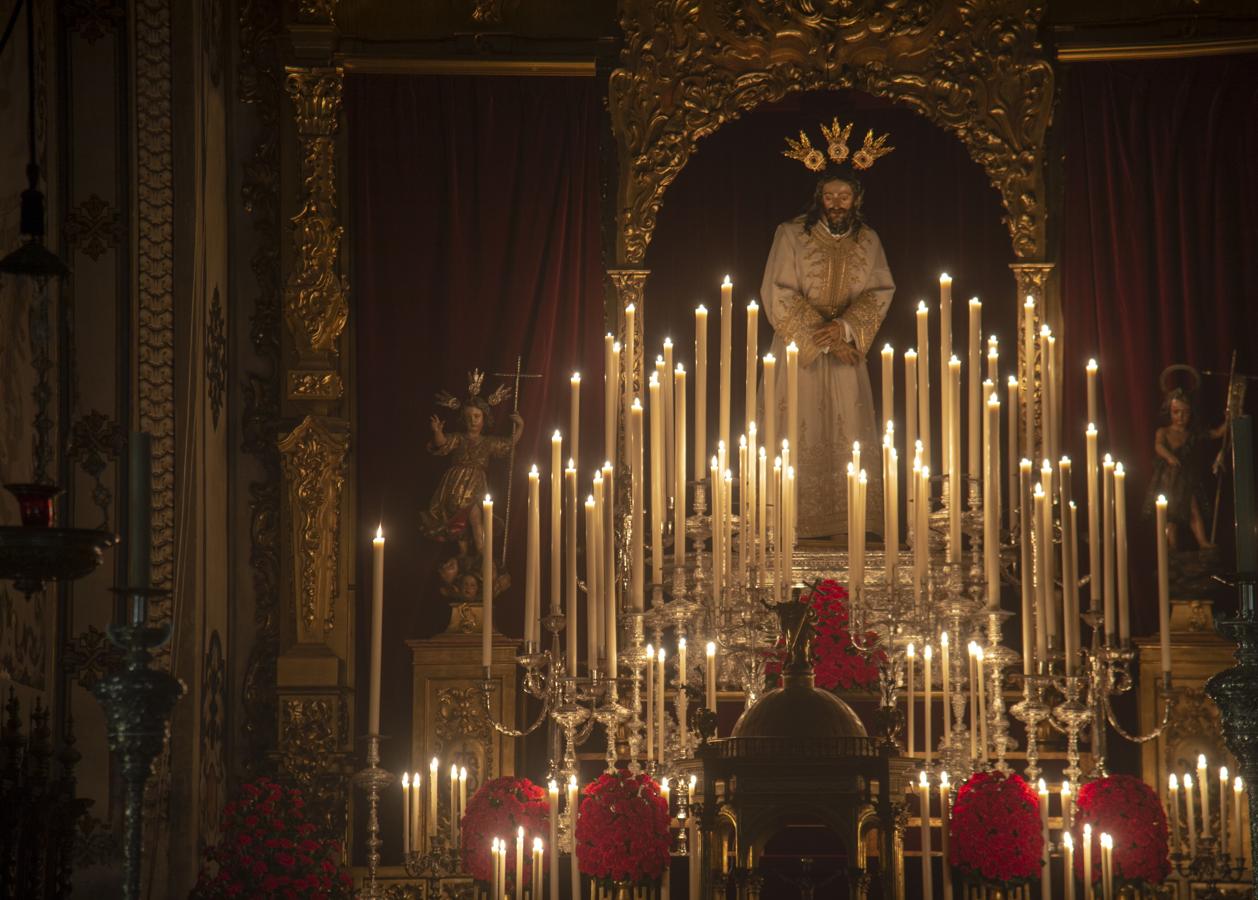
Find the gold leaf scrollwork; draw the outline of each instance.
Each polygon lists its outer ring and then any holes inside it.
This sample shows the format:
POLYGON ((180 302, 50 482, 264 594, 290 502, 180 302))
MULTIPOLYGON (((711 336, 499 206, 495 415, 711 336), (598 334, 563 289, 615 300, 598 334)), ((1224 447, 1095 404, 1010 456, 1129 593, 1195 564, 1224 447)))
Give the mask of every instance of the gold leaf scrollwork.
POLYGON ((461 688, 452 687, 443 689, 438 692, 436 730, 438 739, 446 743, 470 738, 477 739, 487 738, 489 734, 489 723, 483 708, 483 697, 480 689, 475 687, 461 688))
POLYGON ((338 591, 338 569, 340 512, 349 438, 348 424, 345 420, 308 416, 279 443, 284 479, 291 544, 294 600, 299 640, 318 642, 333 625, 335 602, 338 591))
POLYGON ((1045 244, 1044 139, 1051 113, 1054 74, 1036 38, 1044 3, 1017 3, 1012 0, 955 0, 951 2, 854 0, 818 11, 819 4, 780 0, 750 4, 727 0, 623 0, 621 22, 625 37, 620 66, 609 78, 609 106, 622 164, 617 207, 621 210, 615 260, 622 265, 641 265, 656 222, 664 191, 688 161, 699 141, 742 113, 796 91, 853 88, 904 103, 958 136, 1001 194, 1015 255, 1023 260, 1043 257, 1045 244))
POLYGON ((285 83, 292 100, 302 156, 301 208, 292 219, 295 261, 285 287, 285 318, 302 362, 322 359, 332 352, 348 317, 347 282, 339 272, 338 261, 343 229, 337 214, 335 175, 335 140, 342 100, 343 74, 341 69, 289 69, 285 83))

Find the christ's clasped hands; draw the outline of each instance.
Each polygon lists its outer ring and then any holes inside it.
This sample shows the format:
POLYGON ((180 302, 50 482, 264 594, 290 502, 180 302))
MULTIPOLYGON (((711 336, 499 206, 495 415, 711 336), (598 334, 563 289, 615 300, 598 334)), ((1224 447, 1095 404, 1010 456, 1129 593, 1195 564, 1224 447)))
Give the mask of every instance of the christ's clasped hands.
POLYGON ((840 321, 836 320, 823 324, 813 332, 813 340, 823 352, 832 356, 842 363, 848 365, 855 365, 862 360, 858 349, 846 340, 844 324, 840 321))

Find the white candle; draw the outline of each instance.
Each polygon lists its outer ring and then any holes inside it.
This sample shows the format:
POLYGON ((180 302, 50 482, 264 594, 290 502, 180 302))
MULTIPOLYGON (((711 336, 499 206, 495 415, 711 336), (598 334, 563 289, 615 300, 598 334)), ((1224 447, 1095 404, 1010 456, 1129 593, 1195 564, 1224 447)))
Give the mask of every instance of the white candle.
POLYGON ((708 640, 705 647, 706 664, 705 673, 705 688, 706 708, 715 712, 717 708, 716 681, 716 643, 708 640))
POLYGON ((1086 373, 1086 389, 1088 421, 1092 423, 1099 421, 1099 414, 1097 392, 1097 384, 1098 364, 1095 359, 1089 359, 1085 369, 1086 373))
POLYGON ((984 568, 987 585, 987 610, 998 611, 1000 604, 1000 591, 999 500, 996 495, 999 487, 999 420, 1000 404, 996 393, 990 393, 986 404, 984 453, 985 459, 983 484, 984 568))
POLYGON ((714 606, 719 606, 722 600, 723 576, 724 569, 723 552, 724 531, 721 504, 723 492, 719 456, 713 456, 710 463, 710 476, 712 499, 711 529, 712 557, 711 582, 714 606))
POLYGON ((645 568, 643 530, 644 523, 642 471, 643 465, 643 409, 639 399, 635 398, 630 406, 631 512, 631 603, 633 612, 642 612, 645 608, 645 568))
POLYGON ((1062 840, 1065 855, 1063 876, 1065 887, 1065 900, 1075 900, 1074 853, 1073 837, 1069 831, 1063 831, 1062 840))
POLYGON ((1167 498, 1163 495, 1158 495, 1155 503, 1156 513, 1157 571, 1159 619, 1160 657, 1162 673, 1169 675, 1171 667, 1169 624, 1170 611, 1169 592, 1169 575, 1167 523, 1167 498))
MULTIPOLYGON (((674 370, 673 345, 671 338, 665 337, 663 344, 663 354, 664 364, 660 377, 664 408, 664 448, 665 466, 664 483, 665 499, 673 495, 673 489, 676 482, 678 465, 675 456, 677 422, 674 395, 674 370)), ((683 417, 682 422, 683 431, 685 426, 683 417)))
POLYGON ((483 518, 482 523, 484 541, 482 551, 482 614, 483 622, 482 645, 482 665, 488 671, 492 666, 493 598, 493 501, 487 494, 482 503, 483 518))
POLYGON ((981 332, 982 302, 976 297, 969 299, 969 342, 967 363, 969 367, 968 388, 968 403, 969 407, 968 424, 967 464, 968 474, 976 480, 980 478, 980 424, 982 416, 981 385, 981 355, 982 347, 981 332))
POLYGON ((1229 852, 1227 805, 1227 795, 1230 784, 1228 766, 1221 766, 1219 772, 1219 832, 1218 847, 1224 852, 1229 852))
MULTIPOLYGON (((1021 572, 1031 573, 1031 547, 1030 534, 1033 512, 1030 499, 1031 489, 1031 461, 1023 457, 1019 463, 1018 501, 1020 526, 1020 558, 1021 572)), ((1034 670, 1036 655, 1033 583, 1033 579, 1024 575, 1020 580, 1024 675, 1031 675, 1034 670)))
POLYGON ((1092 860, 1092 827, 1090 823, 1086 823, 1083 827, 1083 852, 1084 894, 1085 900, 1094 900, 1094 886, 1092 860))
MULTIPOLYGON (((549 844, 551 848, 551 854, 549 862, 549 900, 559 900, 559 855, 557 838, 558 834, 559 800, 559 788, 556 780, 552 779, 548 783, 548 812, 549 844)), ((541 900, 540 896, 534 899, 541 900)))
POLYGON ((599 582, 598 564, 601 554, 597 533, 598 521, 595 497, 591 493, 585 502, 586 578, 587 642, 587 667, 592 674, 597 667, 599 631, 598 624, 601 589, 599 582))
POLYGON ((566 505, 565 514, 565 589, 566 611, 565 630, 567 669, 569 674, 576 675, 578 668, 578 624, 577 555, 578 505, 576 471, 571 458, 564 472, 566 505))
POLYGON ((423 836, 423 809, 422 780, 419 772, 413 772, 412 776, 411 795, 411 807, 407 814, 411 817, 411 848, 412 852, 422 851, 424 845, 423 836))
POLYGON ((594 650, 593 662, 600 662, 606 659, 607 607, 608 580, 614 572, 614 567, 607 566, 607 556, 604 544, 604 524, 607 518, 606 509, 603 470, 596 469, 593 477, 594 521, 593 550, 587 549, 593 560, 593 579, 596 587, 587 595, 588 627, 592 633, 589 644, 594 650))
POLYGON ((681 758, 688 756, 688 731, 685 726, 687 719, 688 697, 684 688, 687 683, 687 642, 685 637, 679 637, 678 644, 677 676, 678 690, 677 698, 679 707, 678 714, 679 725, 678 734, 681 758))
POLYGON ((522 825, 517 828, 516 842, 515 865, 515 894, 516 900, 523 900, 524 892, 524 829, 522 825))
POLYGON ((771 487, 767 479, 767 456, 765 447, 761 445, 758 449, 758 479, 760 486, 757 496, 757 533, 758 543, 757 566, 757 585, 764 585, 766 576, 766 559, 768 552, 767 536, 768 496, 771 492, 771 487))
POLYGON ((1034 526, 1036 530, 1035 553, 1036 613, 1036 637, 1037 657, 1042 660, 1047 660, 1049 628, 1049 601, 1048 596, 1051 590, 1047 556, 1047 544, 1051 537, 1051 514, 1048 510, 1048 498, 1045 493, 1042 482, 1037 482, 1033 488, 1034 526))
POLYGON ((943 631, 940 636, 941 657, 943 732, 943 740, 945 747, 951 746, 952 691, 950 665, 950 643, 948 631, 943 631))
POLYGON ((940 372, 941 384, 946 383, 946 362, 954 354, 954 344, 952 336, 952 278, 946 273, 941 273, 939 278, 940 284, 940 372))
POLYGON ((571 450, 570 457, 579 469, 580 409, 580 396, 581 376, 579 372, 574 372, 570 378, 570 432, 571 450))
POLYGON ((491 870, 490 893, 490 900, 502 900, 502 890, 499 880, 499 858, 501 850, 500 839, 496 837, 491 840, 491 870))
POLYGON ((1193 798, 1193 779, 1191 774, 1185 773, 1183 779, 1188 838, 1190 856, 1196 857, 1197 834, 1193 798))
MULTIPOLYGON (((380 703, 380 688, 382 648, 383 592, 384 568, 384 541, 382 526, 378 527, 373 543, 372 621, 371 628, 371 653, 369 715, 369 734, 379 735, 380 703)), ((490 559, 490 554, 486 552, 486 559, 490 559)))
POLYGON ((666 509, 664 498, 665 490, 664 420, 660 381, 657 373, 652 373, 648 384, 650 427, 650 499, 652 607, 661 602, 659 591, 663 578, 663 533, 666 509))
POLYGON ((1100 608, 1102 580, 1101 568, 1100 495, 1097 482, 1099 473, 1098 464, 1098 434, 1095 424, 1089 423, 1085 432, 1086 444, 1086 467, 1088 515, 1089 579, 1089 610, 1094 611, 1100 608))
POLYGON ((798 420, 799 390, 798 367, 799 350, 795 342, 791 341, 787 346, 787 439, 792 452, 798 452, 799 443, 798 420))
POLYGON ((995 385, 999 380, 999 354, 997 337, 993 334, 988 339, 987 362, 987 379, 992 381, 995 385))
MULTIPOLYGON (((617 648, 617 613, 615 537, 614 508, 614 485, 610 462, 605 462, 603 469, 603 492, 601 496, 596 493, 596 501, 602 499, 603 513, 600 523, 600 533, 604 554, 602 586, 605 594, 604 607, 600 620, 605 632, 604 651, 609 678, 614 683, 618 675, 617 648)), ((557 854, 552 843, 552 858, 557 854)))
POLYGON ((721 286, 720 353, 719 416, 719 429, 718 438, 730 446, 730 417, 732 358, 732 282, 727 274, 721 286))
POLYGON ((985 763, 988 757, 988 734, 985 677, 985 655, 982 646, 975 644, 975 657, 977 677, 978 705, 979 755, 980 760, 985 763))
POLYGON ((1069 830, 1073 824, 1073 792, 1070 780, 1062 780, 1060 792, 1062 809, 1062 823, 1063 831, 1069 830))
POLYGON ((882 349, 881 354, 882 365, 881 400, 881 415, 880 424, 885 428, 887 422, 894 421, 894 351, 890 343, 886 343, 882 349))
POLYGON ((674 565, 679 572, 686 566, 686 457, 687 389, 686 374, 683 364, 677 363, 674 373, 674 446, 673 451, 675 480, 674 485, 674 565))
POLYGON ((550 614, 558 616, 561 611, 562 585, 561 549, 563 537, 562 530, 562 507, 563 487, 562 434, 557 430, 552 434, 551 445, 551 473, 550 558, 550 614))
POLYGON ((655 719, 654 715, 655 703, 655 647, 649 643, 646 648, 646 694, 644 702, 645 708, 646 742, 646 757, 648 762, 655 760, 655 719))
POLYGON ((758 317, 759 307, 754 298, 746 306, 746 373, 744 430, 756 419, 758 343, 758 317))
MULTIPOLYGON (((1243 829, 1243 810, 1246 802, 1243 796, 1244 786, 1242 777, 1238 775, 1233 778, 1233 838, 1235 845, 1235 856, 1239 865, 1243 867, 1246 859, 1244 834, 1243 829)), ((1253 827, 1252 821, 1249 827, 1253 827)))
POLYGON ((950 856, 950 785, 947 771, 941 771, 940 776, 939 794, 940 798, 940 841, 942 865, 941 870, 943 885, 944 900, 951 900, 953 893, 953 889, 950 856))
POLYGON ((1044 385, 1043 400, 1042 427, 1044 431, 1043 448, 1047 457, 1051 459, 1059 456, 1058 445, 1059 441, 1057 424, 1058 414, 1058 381, 1055 344, 1056 339, 1048 325, 1041 325, 1041 351, 1043 358, 1042 364, 1046 377, 1044 385))
POLYGON ((948 520, 948 554, 951 561, 961 562, 961 506, 965 491, 962 484, 960 460, 960 434, 961 424, 960 406, 961 380, 960 361, 954 356, 948 360, 948 388, 947 395, 949 406, 948 453, 949 511, 948 520))
POLYGON ((923 649, 923 676, 924 680, 923 697, 925 713, 924 718, 924 756, 927 767, 931 765, 933 753, 932 730, 932 673, 933 647, 927 643, 923 649))
MULTIPOLYGON (((905 433, 906 467, 911 460, 913 452, 918 440, 918 375, 917 350, 909 349, 904 354, 905 396, 905 433)), ((912 482, 908 485, 906 510, 909 536, 912 540, 916 528, 915 507, 916 482, 912 482)))
POLYGON ((1167 803, 1170 813, 1170 824, 1169 849, 1172 854, 1179 852, 1180 835, 1179 806, 1179 781, 1176 773, 1170 773, 1168 780, 1168 790, 1167 803))
POLYGON ((532 863, 531 896, 532 900, 541 900, 543 889, 544 846, 541 837, 534 837, 532 845, 532 863))
POLYGON ((657 732, 659 744, 657 757, 661 764, 666 763, 666 724, 665 707, 667 679, 665 661, 666 653, 665 648, 661 647, 657 650, 658 667, 659 666, 656 695, 657 705, 657 732))
POLYGON ((576 776, 570 776, 568 787, 568 810, 570 818, 570 832, 574 836, 571 863, 571 897, 576 898, 581 897, 580 875, 577 844, 575 837, 578 823, 579 799, 578 786, 576 776))
POLYGON ((455 764, 450 767, 449 797, 450 841, 452 846, 458 847, 460 843, 459 815, 457 790, 458 786, 458 768, 455 764))
POLYGON ((923 890, 921 894, 925 897, 933 897, 931 833, 930 800, 930 791, 927 773, 923 769, 919 776, 921 839, 922 854, 921 859, 923 890))
POLYGON ((1212 822, 1210 814, 1210 782, 1207 761, 1204 754, 1199 754, 1197 758, 1197 780, 1201 801, 1201 836, 1208 839, 1212 833, 1212 822))
MULTIPOLYGON (((764 394, 762 415, 763 437, 763 444, 769 453, 777 446, 778 437, 777 428, 777 417, 778 405, 776 391, 776 357, 771 353, 766 353, 762 360, 764 394)), ((769 504, 775 504, 777 500, 770 500, 769 504)))
POLYGON ((1048 812, 1049 794, 1045 779, 1038 779, 1038 794, 1041 823, 1042 845, 1041 892, 1043 900, 1052 900, 1051 877, 1051 845, 1049 837, 1048 812))
POLYGON ((540 639, 539 589, 540 585, 540 476, 537 466, 533 465, 528 474, 528 527, 526 545, 525 604, 525 640, 531 649, 537 649, 540 639))
POLYGON ((638 355, 637 338, 636 309, 635 304, 631 303, 625 307, 624 313, 625 329, 624 352, 624 361, 621 367, 624 384, 623 402, 627 410, 632 401, 637 398, 637 386, 638 368, 636 364, 638 355))
MULTIPOLYGON (((917 399, 918 403, 918 437, 923 443, 923 464, 929 466, 932 460, 929 377, 929 364, 928 309, 924 301, 920 301, 916 311, 918 365, 917 369, 918 383, 917 399)), ((941 389, 948 383, 941 378, 941 389)))
POLYGON ((1115 561, 1115 528, 1113 494, 1114 490, 1114 465, 1111 455, 1106 453, 1102 463, 1102 525, 1103 557, 1103 609, 1106 646, 1113 646, 1118 627, 1115 589, 1116 566, 1115 561))
POLYGON ((907 747, 905 755, 910 757, 914 756, 916 751, 915 742, 915 693, 914 674, 916 654, 915 644, 910 642, 906 649, 907 670, 906 687, 907 692, 906 705, 907 733, 907 747))
POLYGON ((707 427, 707 351, 708 312, 702 304, 695 309, 695 427, 694 450, 694 480, 703 481, 706 476, 706 457, 708 444, 707 427))
POLYGON ((1035 452, 1035 403, 1034 374, 1036 349, 1035 312, 1035 299, 1028 294, 1023 305, 1024 333, 1022 372, 1022 379, 1024 383, 1023 398, 1024 426, 1023 448, 1025 456, 1032 457, 1035 452))
POLYGON ((467 806, 467 768, 461 766, 458 773, 459 793, 459 815, 460 825, 467 806))
POLYGON ((1122 463, 1117 463, 1114 468, 1114 506, 1117 578, 1117 594, 1119 613, 1119 634, 1122 645, 1127 647, 1130 643, 1130 616, 1129 595, 1128 544, 1125 501, 1125 471, 1122 463))
POLYGON ((619 345, 610 331, 604 338, 604 457, 608 459, 614 458, 616 446, 618 399, 617 395, 619 376, 619 345))
POLYGON ((430 838, 435 836, 437 832, 438 794, 438 778, 439 762, 437 758, 433 757, 430 763, 430 773, 428 798, 429 802, 426 832, 430 838))
POLYGON ((401 780, 403 801, 403 851, 405 855, 412 852, 411 844, 412 840, 411 833, 411 795, 410 776, 408 772, 404 772, 401 780))
POLYGON ((1066 631, 1067 675, 1075 675, 1078 664, 1077 651, 1081 644, 1080 633, 1080 608, 1078 590, 1078 568, 1077 555, 1078 525, 1077 506, 1072 500, 1068 505, 1068 514, 1066 518, 1069 528, 1068 568, 1065 575, 1067 587, 1068 611, 1068 618, 1066 622, 1066 631))
POLYGON ((1008 502, 1009 514, 1008 523, 1010 532, 1014 532, 1014 524, 1021 509, 1021 498, 1018 488, 1018 464, 1019 460, 1018 447, 1018 418, 1020 385, 1016 376, 1010 375, 1007 380, 1007 396, 1006 461, 1008 473, 1008 502))
POLYGON ((1112 863, 1113 837, 1108 833, 1101 833, 1100 838, 1102 853, 1102 864, 1103 892, 1104 900, 1113 900, 1113 876, 1112 863))

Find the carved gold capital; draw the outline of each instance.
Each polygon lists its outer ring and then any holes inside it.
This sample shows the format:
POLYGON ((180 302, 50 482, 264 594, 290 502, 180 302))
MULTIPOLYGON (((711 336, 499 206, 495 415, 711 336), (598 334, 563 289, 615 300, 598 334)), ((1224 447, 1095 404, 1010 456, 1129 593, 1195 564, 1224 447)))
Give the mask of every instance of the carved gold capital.
POLYGON ((296 19, 303 24, 325 25, 330 26, 335 25, 335 13, 338 0, 296 0, 296 19))
POLYGON ((340 374, 334 371, 322 370, 290 370, 287 374, 287 398, 291 400, 318 400, 331 401, 338 400, 344 395, 344 384, 340 374))
POLYGON ((956 135, 1001 194, 1016 257, 1034 258, 1044 253, 1044 138, 1051 113, 1054 73, 1036 37, 1044 3, 1009 0, 907 0, 892 4, 863 0, 841 4, 841 11, 819 15, 812 4, 789 0, 766 0, 752 4, 728 0, 624 0, 620 5, 625 40, 620 65, 609 80, 609 107, 620 154, 618 263, 641 264, 656 223, 664 190, 686 164, 701 139, 745 112, 795 91, 852 88, 903 102, 956 135))
POLYGON ((285 85, 293 102, 302 162, 301 208, 291 220, 293 228, 293 264, 285 285, 284 314, 301 362, 323 361, 332 353, 348 317, 347 282, 339 272, 339 252, 343 231, 336 202, 335 167, 335 141, 342 101, 343 71, 337 68, 288 69, 285 85))
MULTIPOLYGON (((609 277, 617 292, 616 333, 622 347, 627 347, 625 328, 625 308, 631 303, 635 305, 634 358, 632 362, 632 383, 635 389, 640 389, 642 382, 642 370, 645 314, 644 289, 649 270, 642 268, 616 268, 607 270, 609 277)), ((628 374, 629 370, 622 361, 622 372, 628 374)))
POLYGON ((321 642, 334 623, 335 602, 338 592, 338 566, 341 504, 349 442, 349 425, 343 420, 308 415, 295 429, 279 441, 291 558, 292 594, 299 642, 321 642))

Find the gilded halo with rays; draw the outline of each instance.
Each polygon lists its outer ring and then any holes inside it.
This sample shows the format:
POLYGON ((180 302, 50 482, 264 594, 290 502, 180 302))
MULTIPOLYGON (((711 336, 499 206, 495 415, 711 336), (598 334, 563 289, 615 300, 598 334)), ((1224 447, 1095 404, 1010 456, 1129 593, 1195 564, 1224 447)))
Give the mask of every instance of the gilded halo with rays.
POLYGON ((854 167, 861 170, 869 170, 879 158, 892 152, 895 148, 886 144, 890 135, 885 134, 875 138, 872 130, 868 131, 861 148, 852 153, 848 144, 853 124, 842 125, 836 116, 829 126, 822 124, 821 129, 827 143, 825 153, 813 146, 807 133, 803 129, 799 133, 799 139, 786 138, 788 149, 782 152, 784 156, 797 160, 812 172, 824 171, 828 161, 837 165, 849 160, 854 167))

